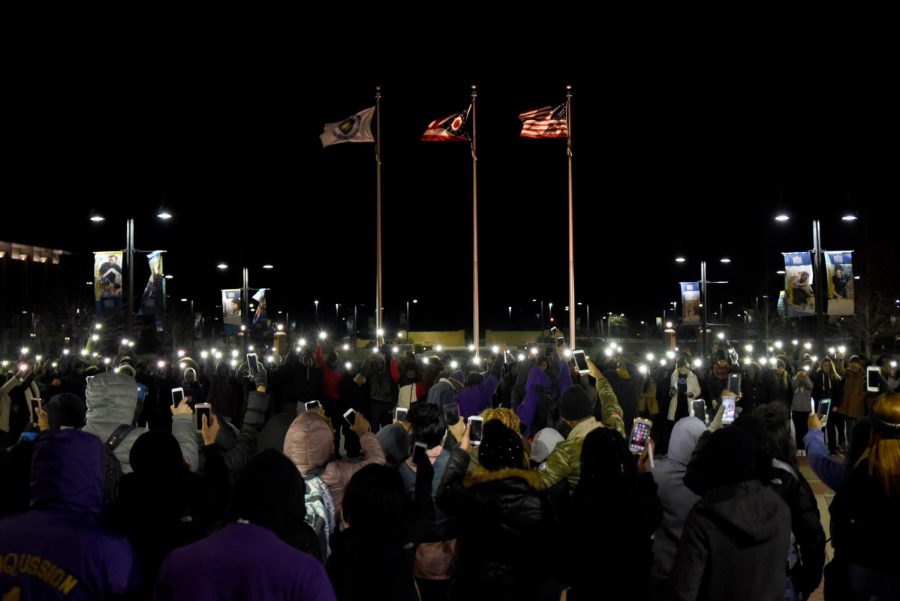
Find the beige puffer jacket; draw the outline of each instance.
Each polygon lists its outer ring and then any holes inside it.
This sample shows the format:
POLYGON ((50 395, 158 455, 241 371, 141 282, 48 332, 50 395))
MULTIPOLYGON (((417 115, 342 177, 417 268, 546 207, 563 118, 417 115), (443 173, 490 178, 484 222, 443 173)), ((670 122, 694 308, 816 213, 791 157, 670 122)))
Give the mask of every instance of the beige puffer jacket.
POLYGON ((315 413, 305 412, 298 416, 291 425, 285 438, 284 453, 297 467, 301 474, 306 476, 321 471, 319 475, 331 493, 336 513, 340 512, 344 491, 352 476, 362 467, 371 463, 385 465, 385 457, 382 447, 373 433, 367 432, 359 439, 364 456, 363 460, 348 460, 329 461, 333 451, 333 436, 331 427, 325 419, 315 413))

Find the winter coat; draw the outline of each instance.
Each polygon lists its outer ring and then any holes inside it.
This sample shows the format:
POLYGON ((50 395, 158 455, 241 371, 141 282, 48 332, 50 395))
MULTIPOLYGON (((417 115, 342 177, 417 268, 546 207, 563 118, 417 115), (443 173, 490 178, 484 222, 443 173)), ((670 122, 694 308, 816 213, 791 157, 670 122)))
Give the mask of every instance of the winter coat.
POLYGON ((302 475, 312 474, 315 470, 321 470, 320 477, 327 486, 332 497, 336 513, 339 515, 345 489, 352 476, 364 466, 373 463, 385 465, 384 453, 374 434, 368 432, 359 437, 364 457, 363 461, 352 461, 342 460, 330 461, 334 446, 332 429, 324 419, 313 413, 303 413, 294 420, 285 438, 283 452, 295 464, 302 475))
MULTIPOLYGON (((86 424, 82 431, 95 435, 104 443, 120 425, 134 423, 137 404, 137 384, 134 378, 124 373, 105 372, 96 376, 89 381, 86 388, 86 424)), ((196 432, 193 415, 178 415, 172 417, 172 433, 178 442, 184 459, 193 472, 199 467, 199 455, 196 432)), ((121 465, 123 473, 131 473, 130 450, 137 438, 148 430, 144 428, 135 428, 119 443, 113 453, 121 465)))
POLYGON ((125 538, 106 531, 98 523, 104 500, 104 473, 105 451, 96 437, 77 430, 67 430, 40 436, 35 445, 31 484, 32 508, 26 513, 0 520, 0 593, 6 594, 18 587, 22 599, 105 599, 135 591, 139 581, 138 562, 130 545, 125 538))
POLYGON ((479 467, 466 477, 470 457, 457 447, 451 454, 437 497, 437 505, 448 514, 457 517, 458 531, 457 563, 450 595, 452 600, 465 599, 522 600, 537 599, 538 587, 547 574, 541 567, 546 560, 535 550, 544 549, 549 523, 549 514, 545 503, 534 488, 537 483, 537 474, 531 470, 513 469, 489 471, 479 467))
POLYGON ((793 393, 791 405, 791 411, 796 412, 810 413, 811 409, 811 403, 813 383, 807 374, 803 376, 795 376, 792 380, 791 384, 793 393))
POLYGON ((804 443, 810 468, 821 481, 834 491, 840 490, 852 471, 853 466, 848 463, 837 461, 831 456, 825 445, 824 434, 821 429, 809 429, 804 437, 804 443))
POLYGON ((785 553, 789 546, 791 529, 789 509, 774 491, 757 480, 750 480, 733 485, 715 488, 695 505, 685 523, 669 579, 670 599, 683 600, 781 601, 784 597, 785 553))
MULTIPOLYGON (((686 377, 686 397, 688 416, 691 401, 702 398, 701 388, 697 376, 694 372, 689 370, 686 377)), ((679 374, 676 368, 670 377, 670 400, 667 415, 669 421, 675 421, 678 401, 678 384, 679 374), (675 394, 671 394, 672 389, 675 389, 675 394)))
POLYGON ((838 412, 849 418, 858 419, 866 416, 866 401, 867 393, 865 385, 866 373, 862 368, 855 370, 847 369, 844 376, 842 394, 840 403, 838 407, 838 412))

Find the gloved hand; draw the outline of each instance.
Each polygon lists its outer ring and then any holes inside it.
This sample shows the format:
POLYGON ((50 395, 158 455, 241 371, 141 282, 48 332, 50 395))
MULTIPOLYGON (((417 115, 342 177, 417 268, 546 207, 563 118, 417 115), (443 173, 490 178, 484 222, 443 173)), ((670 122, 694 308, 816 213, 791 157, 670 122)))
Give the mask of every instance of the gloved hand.
POLYGON ((261 361, 258 365, 258 374, 252 378, 257 388, 267 386, 267 372, 261 361))

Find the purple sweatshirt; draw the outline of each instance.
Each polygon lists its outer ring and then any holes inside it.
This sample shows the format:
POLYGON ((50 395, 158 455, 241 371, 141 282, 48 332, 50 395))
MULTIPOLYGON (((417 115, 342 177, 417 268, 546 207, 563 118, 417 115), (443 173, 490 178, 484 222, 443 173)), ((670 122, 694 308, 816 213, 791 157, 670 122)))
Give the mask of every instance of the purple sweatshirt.
POLYGON ((466 419, 473 415, 479 415, 486 409, 491 407, 491 401, 499 383, 498 378, 490 373, 481 384, 470 386, 465 386, 457 393, 457 402, 459 406, 459 412, 460 416, 466 419))
POLYGON ((158 600, 226 601, 247 599, 284 600, 335 601, 335 595, 324 568, 317 560, 282 541, 271 531, 261 526, 247 523, 232 523, 202 541, 174 550, 163 563, 154 598, 158 600))
MULTIPOLYGON (((521 422, 527 428, 525 436, 530 437, 536 433, 533 423, 536 417, 539 404, 539 396, 538 387, 549 388, 551 384, 549 376, 535 364, 529 372, 523 402, 516 408, 516 412, 521 422)), ((566 361, 559 360, 559 394, 562 395, 572 384, 571 377, 566 361)))
POLYGON ((40 435, 35 445, 31 482, 32 509, 24 514, 13 516, 0 521, 0 597, 20 599, 61 599, 72 600, 105 599, 135 591, 139 582, 139 571, 133 550, 125 538, 106 531, 97 524, 103 502, 105 453, 98 437, 78 430, 65 430, 57 433, 40 435))

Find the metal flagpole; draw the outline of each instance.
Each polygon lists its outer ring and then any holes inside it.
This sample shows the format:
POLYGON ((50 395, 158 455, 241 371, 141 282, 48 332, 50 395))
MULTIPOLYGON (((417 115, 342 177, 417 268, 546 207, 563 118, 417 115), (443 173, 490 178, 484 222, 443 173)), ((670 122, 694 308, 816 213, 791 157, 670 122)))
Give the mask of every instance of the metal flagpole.
POLYGON ((473 83, 471 95, 472 117, 472 132, 471 149, 473 176, 473 328, 475 353, 478 357, 480 350, 479 327, 478 251, 478 226, 477 203, 477 149, 476 116, 477 87, 473 83))
POLYGON ((376 197, 377 201, 376 218, 377 229, 376 242, 377 247, 376 252, 377 261, 376 272, 376 342, 380 344, 384 342, 380 339, 379 332, 383 332, 382 315, 382 199, 381 172, 381 111, 380 107, 381 93, 381 87, 376 85, 376 138, 375 149, 376 171, 376 197))
POLYGON ((567 134, 568 180, 568 240, 569 262, 569 310, 570 344, 576 348, 576 334, 575 327, 576 319, 575 310, 576 306, 575 293, 575 284, 573 218, 573 188, 572 165, 573 161, 571 120, 572 86, 567 84, 566 107, 567 134))

